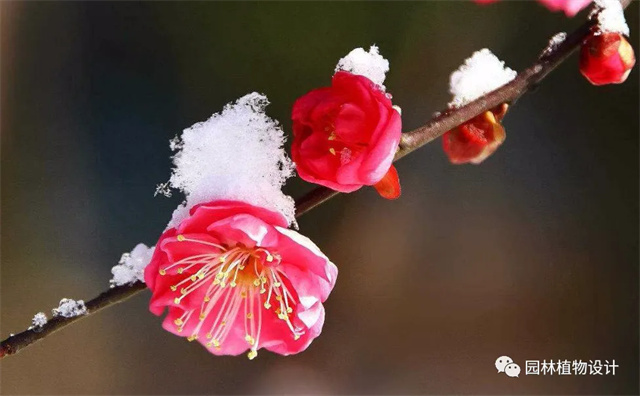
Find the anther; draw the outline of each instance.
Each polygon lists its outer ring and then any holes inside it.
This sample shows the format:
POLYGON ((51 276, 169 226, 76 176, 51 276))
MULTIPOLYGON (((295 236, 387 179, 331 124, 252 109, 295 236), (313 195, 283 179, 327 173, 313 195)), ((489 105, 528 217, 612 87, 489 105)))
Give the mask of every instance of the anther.
POLYGON ((166 275, 166 270, 164 269, 160 269, 159 272, 160 275, 166 275))
POLYGON ((183 324, 183 323, 182 319, 179 318, 175 320, 174 323, 179 326, 183 324))
POLYGON ((170 289, 173 291, 176 291, 177 289, 177 285, 173 285, 171 287, 170 285, 170 289))
POLYGON ((186 339, 190 342, 191 342, 197 339, 197 335, 192 335, 190 336, 186 339))
POLYGON ((270 309, 271 305, 269 302, 266 302, 265 301, 264 306, 266 309, 270 309))
POLYGON ((254 350, 250 350, 247 355, 249 359, 249 360, 253 360, 257 355, 257 352, 254 350))
POLYGON ((334 148, 330 148, 329 151, 331 154, 335 156, 336 154, 336 152, 334 148))
POLYGON ((177 235, 177 240, 180 241, 184 241, 185 239, 185 237, 184 236, 180 234, 181 235, 177 235))
POLYGON ((174 301, 175 304, 180 304, 181 300, 180 298, 175 298, 174 301))
POLYGON ((201 321, 205 319, 206 317, 205 313, 201 313, 199 317, 199 318, 201 321))

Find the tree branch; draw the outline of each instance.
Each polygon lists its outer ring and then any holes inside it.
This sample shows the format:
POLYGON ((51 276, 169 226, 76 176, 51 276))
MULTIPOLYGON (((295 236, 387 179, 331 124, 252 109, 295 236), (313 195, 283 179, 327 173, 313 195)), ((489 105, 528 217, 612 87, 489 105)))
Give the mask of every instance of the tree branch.
MULTIPOLYGON (((403 134, 394 162, 470 119, 503 103, 513 104, 518 98, 533 88, 568 57, 578 49, 595 23, 594 21, 588 21, 570 35, 558 46, 538 59, 532 66, 519 73, 517 77, 506 85, 462 107, 447 110, 438 115, 425 125, 403 134)), ((125 300, 141 291, 146 289, 146 285, 140 281, 133 284, 116 287, 104 292, 86 303, 87 311, 85 315, 69 318, 55 317, 47 322, 43 327, 27 330, 6 339, 0 345, 0 359, 16 353, 22 349, 81 319, 125 300)), ((299 217, 339 194, 339 193, 324 187, 317 187, 296 201, 296 217, 299 217)), ((621 0, 624 9, 630 4, 632 0, 621 0)))

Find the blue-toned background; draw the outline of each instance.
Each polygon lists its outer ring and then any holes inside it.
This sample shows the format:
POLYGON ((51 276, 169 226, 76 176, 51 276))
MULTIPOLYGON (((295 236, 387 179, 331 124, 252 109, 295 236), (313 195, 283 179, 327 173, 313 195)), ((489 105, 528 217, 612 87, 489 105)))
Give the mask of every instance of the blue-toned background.
MULTIPOLYGON (((1 391, 6 394, 206 394, 227 393, 454 394, 638 394, 638 152, 639 106, 637 66, 623 86, 591 87, 578 72, 575 54, 534 92, 522 98, 506 117, 507 142, 481 166, 450 166, 437 141, 397 163, 404 193, 400 201, 384 201, 370 188, 335 199, 300 219, 300 231, 312 238, 341 269, 337 285, 329 300, 324 332, 305 353, 287 358, 261 352, 257 359, 217 357, 162 330, 161 319, 147 312, 148 292, 83 321, 1 363, 1 391), (616 359, 616 376, 524 377, 525 360, 616 359), (518 380, 495 374, 494 361, 500 355, 509 355, 524 369, 518 380)), ((108 286, 111 267, 138 242, 154 243, 181 197, 153 197, 155 185, 168 179, 170 165, 168 140, 193 123, 206 119, 226 103, 254 90, 267 94, 272 102, 267 111, 290 131, 289 112, 294 99, 311 89, 328 84, 337 60, 355 47, 376 43, 392 65, 385 84, 402 110, 405 131, 421 125, 448 102, 448 77, 472 52, 486 46, 518 71, 532 63, 553 33, 572 30, 584 21, 584 12, 571 20, 532 2, 503 2, 485 6, 464 2, 214 2, 2 3, 2 204, 1 339, 28 326, 34 313, 49 310, 63 297, 90 299, 108 286)), ((633 47, 638 51, 638 5, 628 11, 633 47)), ((297 178, 286 187, 295 198, 312 187, 297 178)))

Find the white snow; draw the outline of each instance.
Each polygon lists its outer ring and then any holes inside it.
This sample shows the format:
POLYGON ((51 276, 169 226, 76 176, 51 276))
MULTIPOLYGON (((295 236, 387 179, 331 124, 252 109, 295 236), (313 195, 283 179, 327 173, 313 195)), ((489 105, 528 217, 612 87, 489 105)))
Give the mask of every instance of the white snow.
POLYGON ((69 318, 86 314, 86 308, 85 304, 83 300, 76 300, 64 298, 60 302, 58 308, 54 308, 52 311, 52 315, 55 317, 61 316, 64 317, 69 318))
POLYGON ((255 92, 244 96, 233 103, 227 104, 221 113, 214 114, 206 121, 198 123, 184 130, 180 138, 172 140, 171 145, 176 151, 173 161, 175 166, 169 181, 172 187, 183 191, 187 200, 174 211, 169 227, 177 226, 188 215, 188 211, 194 205, 215 200, 237 200, 282 213, 290 224, 295 224, 295 206, 293 198, 282 193, 281 189, 287 179, 293 175, 294 166, 284 150, 285 135, 278 122, 268 117, 264 111, 269 102, 266 96, 255 92))
POLYGON ((39 313, 35 314, 32 320, 32 325, 28 328, 29 330, 42 328, 48 321, 46 314, 43 312, 37 312, 39 313))
POLYGON ((622 6, 619 0, 594 0, 596 7, 590 17, 596 14, 598 25, 598 32, 605 32, 620 33, 629 37, 629 28, 626 22, 622 6))
POLYGON ((504 62, 499 59, 489 50, 486 48, 476 52, 469 58, 454 72, 450 75, 450 92, 453 96, 452 100, 449 104, 450 107, 459 107, 471 102, 480 97, 506 84, 515 78, 517 74, 515 71, 505 66, 504 62))
POLYGON ((144 269, 149 263, 152 257, 154 251, 154 247, 148 247, 144 244, 140 243, 129 253, 124 253, 121 258, 118 264, 111 269, 113 277, 110 281, 111 287, 119 286, 127 284, 131 284, 137 281, 144 282, 144 269))
POLYGON ((541 54, 542 57, 550 55, 553 51, 555 51, 558 46, 563 43, 566 38, 567 34, 564 32, 560 32, 556 34, 550 39, 548 44, 541 54))
POLYGON ((170 185, 167 181, 166 183, 159 183, 156 187, 156 189, 154 193, 154 197, 158 195, 162 195, 168 198, 172 196, 172 193, 170 189, 170 185))
POLYGON ((385 90, 384 82, 386 77, 386 74, 389 70, 389 61, 380 55, 377 45, 372 45, 368 52, 361 48, 357 48, 353 50, 347 55, 340 59, 335 69, 335 73, 342 70, 354 74, 361 75, 368 78, 377 85, 381 90, 385 90))

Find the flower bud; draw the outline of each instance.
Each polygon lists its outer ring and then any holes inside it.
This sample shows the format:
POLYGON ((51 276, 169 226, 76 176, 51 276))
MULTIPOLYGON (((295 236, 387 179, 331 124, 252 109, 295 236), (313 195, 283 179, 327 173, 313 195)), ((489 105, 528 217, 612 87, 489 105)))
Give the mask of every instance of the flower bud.
POLYGON ((600 33, 593 33, 586 39, 581 48, 580 67, 580 71, 592 85, 619 84, 625 81, 635 63, 635 58, 633 49, 627 40, 621 33, 613 32, 604 32, 600 33))
POLYGON ((443 148, 452 164, 461 164, 468 163, 479 164, 496 150, 504 141, 506 137, 505 131, 500 122, 504 116, 508 107, 508 104, 503 104, 491 110, 481 114, 461 125, 447 132, 443 136, 443 148))

